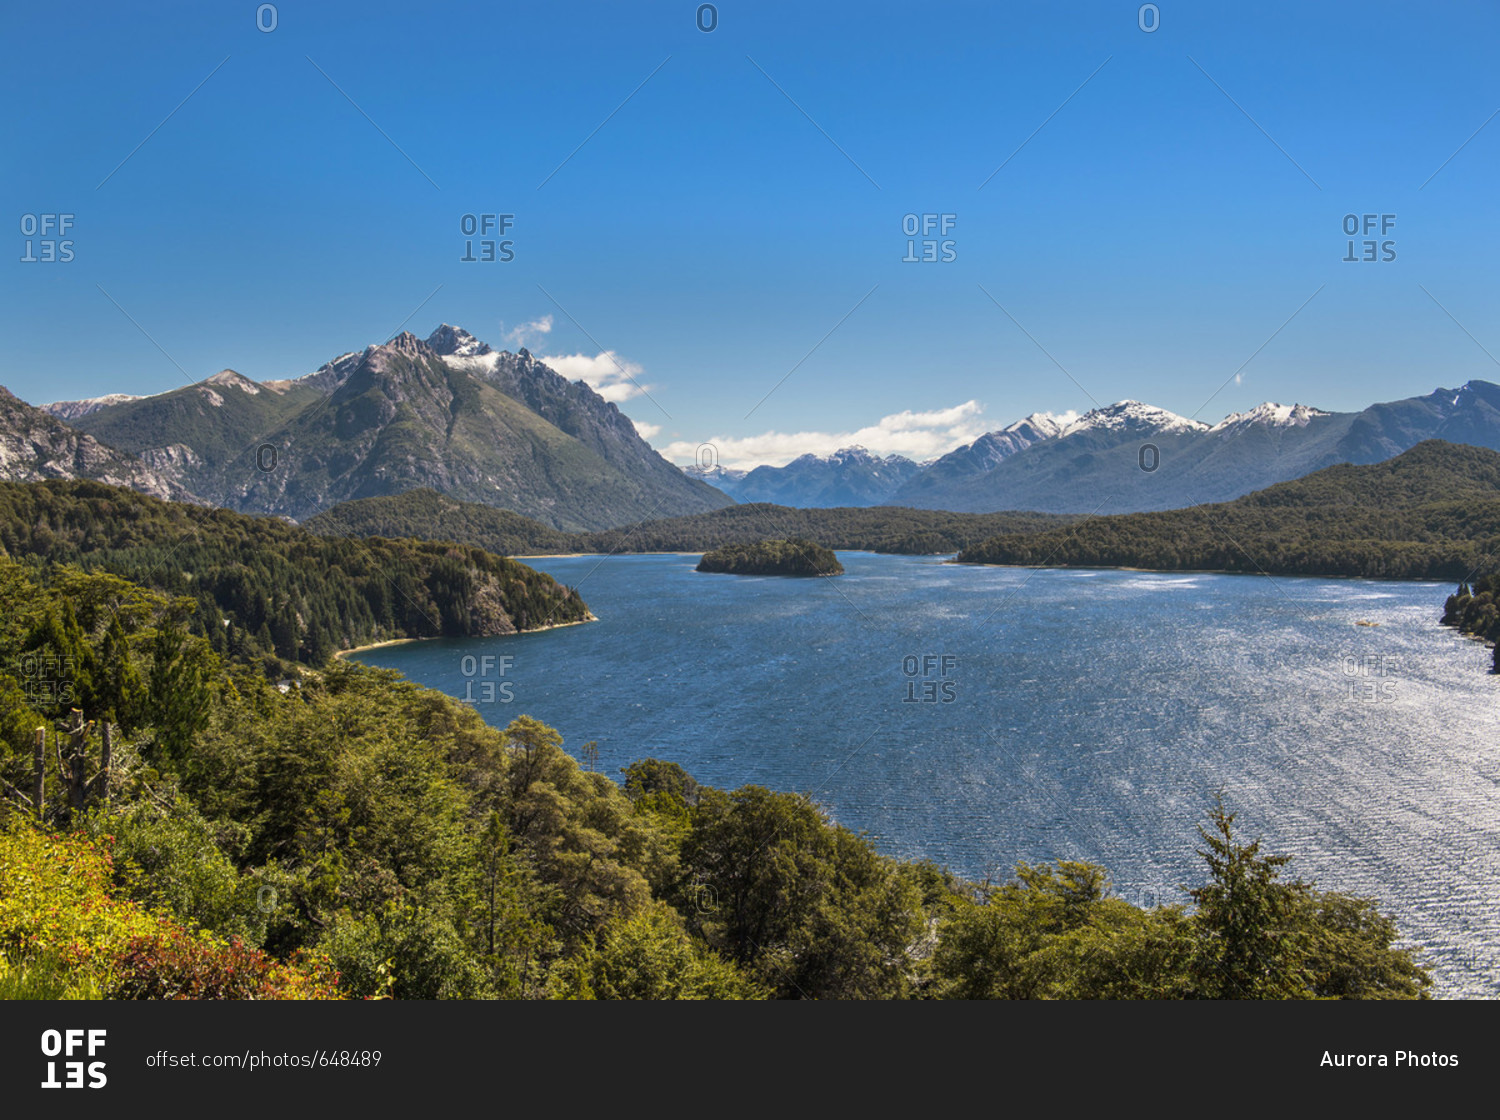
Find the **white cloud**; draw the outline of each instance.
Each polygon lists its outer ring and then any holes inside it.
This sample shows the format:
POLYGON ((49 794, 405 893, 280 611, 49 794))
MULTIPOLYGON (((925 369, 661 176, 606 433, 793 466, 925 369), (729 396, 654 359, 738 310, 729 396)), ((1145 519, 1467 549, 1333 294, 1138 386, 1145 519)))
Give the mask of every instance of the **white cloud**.
POLYGON ((699 447, 709 443, 716 449, 719 465, 737 469, 749 469, 762 465, 782 466, 803 454, 826 455, 845 446, 860 445, 879 455, 899 454, 918 461, 933 458, 969 443, 993 428, 983 417, 983 406, 973 399, 953 407, 922 412, 907 410, 884 417, 873 424, 854 431, 837 433, 809 431, 787 433, 771 431, 743 438, 716 436, 704 441, 675 441, 660 450, 667 459, 684 464, 696 461, 699 447))
POLYGON ((582 380, 607 401, 618 404, 648 392, 649 388, 638 380, 645 370, 639 364, 622 359, 613 351, 605 351, 593 357, 580 353, 576 354, 540 357, 542 362, 569 380, 582 380))
POLYGON ((637 420, 632 421, 638 434, 644 439, 648 440, 659 434, 662 429, 661 425, 653 424, 637 420))
POLYGON ((524 346, 533 339, 550 333, 553 325, 553 315, 547 314, 537 319, 520 325, 505 333, 504 338, 509 345, 520 347, 524 346))

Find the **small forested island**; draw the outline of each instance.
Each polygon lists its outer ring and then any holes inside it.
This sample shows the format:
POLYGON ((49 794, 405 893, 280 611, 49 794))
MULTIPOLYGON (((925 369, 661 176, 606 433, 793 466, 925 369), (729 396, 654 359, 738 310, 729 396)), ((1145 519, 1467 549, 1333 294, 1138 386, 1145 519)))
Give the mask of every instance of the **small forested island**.
POLYGON ((748 575, 817 576, 832 576, 844 574, 844 568, 830 549, 803 539, 767 539, 756 542, 727 545, 703 554, 696 571, 748 575))

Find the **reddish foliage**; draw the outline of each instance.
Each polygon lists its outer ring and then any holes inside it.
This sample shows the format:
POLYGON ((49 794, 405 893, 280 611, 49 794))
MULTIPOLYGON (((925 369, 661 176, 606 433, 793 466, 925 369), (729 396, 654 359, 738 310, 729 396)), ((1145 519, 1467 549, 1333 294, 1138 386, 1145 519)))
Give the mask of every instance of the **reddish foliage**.
POLYGON ((116 960, 116 981, 109 995, 117 999, 264 999, 337 998, 337 975, 323 960, 309 956, 296 960, 289 969, 259 950, 245 946, 239 939, 223 943, 177 930, 133 939, 116 960))

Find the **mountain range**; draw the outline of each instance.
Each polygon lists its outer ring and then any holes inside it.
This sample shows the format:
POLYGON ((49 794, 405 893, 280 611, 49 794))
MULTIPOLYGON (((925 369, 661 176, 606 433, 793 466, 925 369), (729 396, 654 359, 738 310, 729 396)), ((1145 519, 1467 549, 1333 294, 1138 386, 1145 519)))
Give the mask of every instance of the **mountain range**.
POLYGON ((986 435, 923 466, 897 457, 881 460, 860 449, 845 449, 823 458, 806 454, 781 468, 761 466, 749 472, 698 472, 699 476, 736 498, 805 507, 831 504, 823 496, 836 493, 842 505, 887 505, 966 512, 1021 510, 1087 514, 1163 510, 1224 501, 1340 463, 1369 464, 1384 461, 1430 438, 1500 450, 1500 386, 1477 379, 1459 387, 1340 414, 1302 405, 1266 403, 1211 425, 1130 399, 1092 410, 1075 419, 1040 413, 986 435))
POLYGON ((719 467, 685 467, 683 472, 714 486, 741 503, 766 503, 807 508, 855 507, 879 505, 924 469, 922 465, 900 455, 880 457, 859 446, 850 446, 825 457, 806 453, 782 467, 760 466, 748 471, 719 467))
POLYGON ((424 486, 460 499, 510 509, 561 529, 580 530, 720 508, 731 499, 668 463, 640 437, 631 420, 582 381, 570 382, 526 351, 496 351, 459 328, 443 324, 424 341, 405 331, 388 342, 341 355, 303 378, 259 382, 227 369, 195 384, 148 397, 111 396, 44 406, 59 423, 63 417, 96 441, 135 457, 155 476, 210 503, 242 512, 281 515, 300 520, 342 501, 399 493, 424 486))
POLYGON ((526 350, 497 351, 460 328, 443 323, 424 340, 405 332, 382 344, 343 353, 303 377, 258 382, 231 369, 151 397, 118 394, 33 407, 6 393, 0 399, 0 479, 84 478, 120 484, 154 495, 303 520, 340 503, 427 489, 451 499, 513 511, 564 532, 584 532, 706 512, 740 502, 803 508, 892 506, 971 513, 1018 511, 1078 514, 1154 511, 1224 501, 1340 463, 1381 463, 1429 438, 1500 449, 1500 386, 1480 381, 1345 413, 1269 402, 1211 425, 1139 401, 1125 400, 1078 416, 1036 413, 925 463, 854 447, 754 469, 674 467, 643 439, 630 419, 583 381, 569 381, 526 350))

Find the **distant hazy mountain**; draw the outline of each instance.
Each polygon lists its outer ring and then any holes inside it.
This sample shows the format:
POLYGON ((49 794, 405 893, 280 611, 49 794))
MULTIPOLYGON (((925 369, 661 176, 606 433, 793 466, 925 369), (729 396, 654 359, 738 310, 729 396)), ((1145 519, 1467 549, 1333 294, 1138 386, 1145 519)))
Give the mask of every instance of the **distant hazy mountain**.
POLYGON ((460 329, 443 324, 425 342, 406 332, 387 343, 342 355, 303 378, 258 383, 228 369, 192 386, 149 397, 60 403, 49 407, 75 416, 79 427, 141 458, 161 475, 217 504, 244 512, 308 517, 339 502, 425 487, 461 499, 509 509, 566 530, 603 528, 644 519, 707 511, 730 503, 722 493, 681 473, 642 440, 631 421, 581 381, 570 382, 525 351, 499 353, 460 329))
POLYGON ((798 508, 863 507, 881 504, 922 469, 916 462, 898 455, 880 457, 857 445, 823 456, 804 454, 782 467, 761 466, 746 472, 719 468, 685 468, 686 472, 715 486, 741 503, 763 502, 798 508))
POLYGON ((713 486, 728 495, 733 497, 740 481, 749 473, 745 470, 728 468, 720 466, 704 467, 692 465, 681 468, 684 474, 713 486))
POLYGON ((973 512, 1019 509, 1075 513, 1112 513, 1179 508, 1199 503, 1224 501, 1339 463, 1369 464, 1386 460, 1429 438, 1500 449, 1500 386, 1474 380, 1457 390, 1440 389, 1426 396, 1374 405, 1358 413, 1329 413, 1303 405, 1264 404, 1211 426, 1130 400, 1092 411, 1053 433, 1037 426, 1038 436, 1019 449, 1000 438, 1013 430, 990 434, 940 460, 892 495, 888 504, 973 512))
POLYGON ((1067 422, 1051 414, 1037 413, 1006 428, 985 434, 973 443, 957 449, 939 458, 914 476, 898 491, 901 497, 892 504, 925 506, 921 496, 940 494, 992 471, 1003 461, 1037 443, 1060 435, 1067 422))
POLYGON ((23 402, 0 386, 0 480, 19 482, 41 481, 49 479, 92 480, 129 488, 160 498, 190 500, 194 497, 171 479, 132 456, 107 445, 38 408, 23 402))

